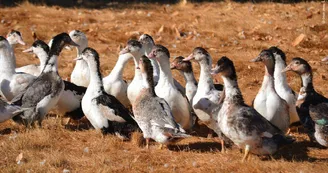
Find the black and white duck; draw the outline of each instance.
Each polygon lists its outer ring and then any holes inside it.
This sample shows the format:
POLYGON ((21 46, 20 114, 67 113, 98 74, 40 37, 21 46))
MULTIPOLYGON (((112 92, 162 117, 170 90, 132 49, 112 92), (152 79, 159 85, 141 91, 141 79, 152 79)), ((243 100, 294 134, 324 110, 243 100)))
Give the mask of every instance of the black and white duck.
POLYGON ((296 105, 298 108, 298 113, 302 122, 308 130, 309 136, 314 135, 315 139, 319 144, 323 146, 328 147, 328 98, 327 98, 320 94, 314 90, 312 69, 308 62, 301 58, 297 57, 292 59, 292 60, 289 64, 283 71, 284 72, 288 71, 292 71, 296 73, 301 77, 302 83, 298 98, 296 105))

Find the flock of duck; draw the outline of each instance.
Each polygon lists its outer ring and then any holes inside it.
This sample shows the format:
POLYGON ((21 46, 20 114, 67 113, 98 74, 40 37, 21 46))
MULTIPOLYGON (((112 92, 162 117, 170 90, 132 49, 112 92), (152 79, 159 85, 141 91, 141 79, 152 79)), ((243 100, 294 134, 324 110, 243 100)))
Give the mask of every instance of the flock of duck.
MULTIPOLYGON (((61 113, 74 120, 78 120, 85 116, 95 129, 99 129, 104 134, 108 133, 113 134, 123 139, 129 138, 132 132, 141 130, 146 141, 147 149, 151 138, 162 145, 177 139, 189 137, 195 125, 201 123, 205 125, 210 129, 217 134, 224 151, 225 142, 231 142, 245 150, 243 160, 247 159, 249 152, 258 155, 271 155, 283 146, 292 143, 295 139, 288 135, 290 127, 297 123, 304 126, 311 141, 316 142, 323 146, 328 147, 328 99, 316 92, 312 80, 313 76, 311 67, 307 61, 301 58, 293 58, 289 65, 286 64, 286 57, 283 51, 276 47, 271 47, 260 52, 258 56, 251 62, 260 62, 264 65, 265 73, 262 85, 251 106, 245 104, 240 90, 238 86, 237 75, 233 61, 226 57, 220 58, 212 70, 212 58, 208 51, 200 47, 195 48, 187 58, 177 56, 171 63, 169 50, 165 47, 155 43, 150 35, 144 34, 137 40, 128 41, 126 47, 121 50, 115 66, 109 75, 103 78, 100 69, 99 55, 95 49, 88 47, 88 41, 86 36, 82 31, 74 30, 69 33, 61 33, 52 38, 48 45, 42 40, 36 39, 30 48, 22 52, 34 53, 40 60, 40 65, 29 65, 17 68, 13 49, 15 44, 21 44, 25 45, 20 32, 13 30, 5 37, 0 36, 0 123, 10 119, 27 127, 41 126, 42 121, 50 110, 56 109, 61 113), (63 80, 58 74, 57 61, 61 51, 68 46, 75 46, 77 50, 76 64, 71 74, 70 81, 63 80), (292 71, 298 74, 302 80, 300 92, 296 95, 288 84, 286 78, 286 71, 292 71), (123 78, 123 71, 130 59, 134 59, 135 73, 133 80, 128 84, 123 78), (182 74, 186 82, 185 88, 173 78, 171 69, 176 69, 182 74), (200 77, 197 83, 190 60, 198 62, 200 66, 200 77), (220 73, 225 85, 214 84, 211 76, 220 73), (132 106, 132 112, 127 108, 132 106)), ((328 61, 327 57, 322 61, 328 61)))

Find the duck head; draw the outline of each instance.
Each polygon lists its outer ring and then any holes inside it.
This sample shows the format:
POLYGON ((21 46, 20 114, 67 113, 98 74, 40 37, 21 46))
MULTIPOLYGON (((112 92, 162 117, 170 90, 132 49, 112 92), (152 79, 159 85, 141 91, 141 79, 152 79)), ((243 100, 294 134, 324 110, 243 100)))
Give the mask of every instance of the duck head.
POLYGON ((25 41, 24 43, 22 36, 20 32, 16 30, 11 30, 7 35, 7 39, 10 44, 13 45, 18 44, 25 45, 25 41))
POLYGON ((153 39, 150 35, 146 34, 142 34, 139 38, 139 41, 143 46, 147 54, 149 54, 152 49, 152 48, 155 44, 154 40, 153 39))
POLYGON ((236 75, 235 69, 234 66, 233 61, 231 61, 228 57, 224 56, 220 58, 217 62, 214 68, 212 68, 211 72, 212 74, 216 74, 221 73, 223 77, 224 76, 231 77, 236 75))
POLYGON ((273 46, 268 49, 268 50, 272 52, 274 56, 276 61, 279 60, 276 58, 280 57, 282 61, 283 60, 285 63, 286 61, 286 56, 284 52, 282 50, 275 46, 273 46))
POLYGON ((261 62, 265 64, 265 65, 268 69, 272 69, 272 71, 273 71, 275 63, 275 61, 273 53, 269 50, 263 50, 257 57, 251 60, 251 62, 261 62))
POLYGON ((292 59, 292 60, 282 72, 293 71, 298 74, 300 75, 311 72, 312 71, 311 67, 306 60, 303 59, 299 57, 296 57, 292 59))
POLYGON ((77 44, 80 46, 78 48, 79 54, 83 52, 82 51, 88 46, 88 40, 85 34, 82 32, 78 30, 72 30, 69 34, 70 38, 77 44))
POLYGON ((176 69, 183 72, 192 72, 192 65, 190 61, 183 61, 184 57, 180 56, 178 57, 176 57, 171 63, 170 68, 172 69, 176 69))
POLYGON ((210 55, 207 51, 207 50, 201 47, 196 47, 193 51, 188 57, 183 60, 184 61, 189 61, 194 59, 195 60, 199 62, 200 63, 206 63, 207 65, 211 65, 212 63, 212 59, 210 55))
POLYGON ((49 53, 49 56, 55 55, 59 56, 59 54, 65 46, 69 45, 79 47, 79 45, 74 42, 67 33, 61 33, 52 38, 52 42, 49 53))
POLYGON ((143 49, 142 45, 139 41, 135 40, 129 40, 127 43, 126 47, 121 50, 119 54, 122 55, 128 53, 132 54, 134 57, 138 57, 141 54, 143 54, 143 49))
POLYGON ((32 53, 37 55, 43 53, 44 53, 48 54, 50 49, 49 48, 49 47, 44 41, 40 40, 36 40, 32 45, 31 47, 23 51, 25 53, 32 53))
POLYGON ((95 49, 88 47, 84 49, 81 55, 82 56, 77 57, 80 59, 82 59, 88 62, 93 61, 97 62, 98 65, 99 63, 99 56, 98 52, 95 49))
POLYGON ((165 47, 161 45, 155 45, 152 50, 148 56, 148 58, 152 59, 156 59, 159 62, 165 61, 169 61, 170 55, 169 50, 165 47))

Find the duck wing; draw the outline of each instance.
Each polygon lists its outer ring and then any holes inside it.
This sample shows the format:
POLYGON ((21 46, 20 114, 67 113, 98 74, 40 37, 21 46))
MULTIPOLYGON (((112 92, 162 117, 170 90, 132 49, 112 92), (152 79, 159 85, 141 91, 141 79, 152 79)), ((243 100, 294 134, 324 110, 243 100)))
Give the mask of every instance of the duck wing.
POLYGON ((107 92, 103 92, 101 95, 93 99, 96 103, 102 112, 105 112, 104 116, 108 116, 107 118, 112 121, 122 122, 126 122, 132 124, 137 124, 132 116, 132 113, 126 108, 124 106, 118 99, 111 95, 106 93, 107 92))
POLYGON ((165 129, 168 131, 172 131, 176 132, 180 131, 184 132, 184 131, 179 124, 175 121, 170 107, 167 102, 163 99, 158 97, 155 97, 155 102, 156 100, 158 106, 157 107, 159 110, 158 114, 154 115, 156 118, 151 119, 151 124, 165 129))

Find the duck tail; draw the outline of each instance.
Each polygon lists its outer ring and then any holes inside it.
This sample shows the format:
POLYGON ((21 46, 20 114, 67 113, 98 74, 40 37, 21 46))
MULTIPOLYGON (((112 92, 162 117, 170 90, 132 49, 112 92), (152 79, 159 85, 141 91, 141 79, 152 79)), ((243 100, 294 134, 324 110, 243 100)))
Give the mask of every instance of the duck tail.
POLYGON ((288 145, 294 142, 295 140, 294 138, 290 136, 286 136, 281 134, 277 134, 272 137, 272 138, 274 141, 278 146, 278 148, 282 147, 283 146, 288 145))

